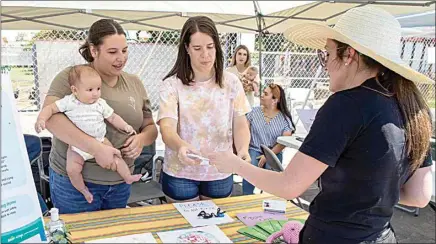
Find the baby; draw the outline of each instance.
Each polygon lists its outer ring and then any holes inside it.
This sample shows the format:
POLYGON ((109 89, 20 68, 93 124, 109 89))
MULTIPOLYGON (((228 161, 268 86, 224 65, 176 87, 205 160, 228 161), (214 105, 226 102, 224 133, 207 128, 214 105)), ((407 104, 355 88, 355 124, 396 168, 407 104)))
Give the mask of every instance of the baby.
MULTIPOLYGON (((63 112, 79 129, 103 143, 112 146, 112 144, 105 138, 106 130, 106 126, 104 119, 111 123, 114 127, 131 135, 135 133, 134 129, 122 119, 119 115, 115 114, 113 109, 108 105, 104 99, 100 98, 102 80, 98 73, 92 68, 86 65, 78 65, 71 68, 68 81, 72 92, 73 93, 43 108, 38 117, 35 126, 35 130, 39 133, 44 130, 46 121, 55 113, 63 112)), ((69 146, 67 154, 66 166, 68 175, 73 186, 84 195, 85 198, 90 204, 93 200, 93 196, 85 185, 81 172, 85 161, 93 158, 92 155, 73 146, 69 146)), ((117 172, 122 176, 126 183, 130 184, 140 179, 142 175, 131 175, 130 171, 126 163, 120 158, 116 157, 117 162, 117 172)))
POLYGON ((258 74, 258 70, 256 67, 252 66, 250 66, 243 72, 240 79, 241 79, 245 93, 254 91, 255 96, 258 96, 259 92, 259 85, 257 81, 256 82, 256 78, 258 74))

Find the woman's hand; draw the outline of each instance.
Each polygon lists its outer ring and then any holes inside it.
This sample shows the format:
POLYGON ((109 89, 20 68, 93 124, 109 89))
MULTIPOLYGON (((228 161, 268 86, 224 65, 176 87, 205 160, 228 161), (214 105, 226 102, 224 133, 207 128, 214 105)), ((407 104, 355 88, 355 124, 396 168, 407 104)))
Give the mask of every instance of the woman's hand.
POLYGON ((201 162, 201 160, 188 157, 187 154, 189 153, 194 154, 199 156, 203 156, 198 151, 191 146, 181 146, 178 151, 178 158, 181 163, 187 165, 199 165, 201 162))
POLYGON ((245 161, 230 151, 225 151, 227 152, 217 152, 208 154, 208 157, 210 161, 210 164, 215 166, 221 173, 236 173, 236 169, 247 162, 245 161))
POLYGON ((266 159, 264 155, 262 155, 257 158, 259 160, 258 165, 258 167, 263 168, 266 162, 266 159))
POLYGON ((124 157, 128 158, 135 159, 140 155, 143 149, 144 145, 143 141, 144 141, 142 137, 143 135, 142 133, 138 133, 140 134, 133 135, 128 138, 124 144, 122 149, 121 150, 122 153, 124 157))
POLYGON ((251 158, 248 152, 246 153, 239 153, 238 156, 240 158, 248 163, 251 163, 251 158))
POLYGON ((103 168, 108 169, 115 171, 117 170, 117 164, 118 160, 115 157, 121 158, 121 154, 119 150, 111 146, 107 145, 103 143, 99 143, 99 145, 97 149, 95 154, 93 155, 95 159, 97 164, 103 168))

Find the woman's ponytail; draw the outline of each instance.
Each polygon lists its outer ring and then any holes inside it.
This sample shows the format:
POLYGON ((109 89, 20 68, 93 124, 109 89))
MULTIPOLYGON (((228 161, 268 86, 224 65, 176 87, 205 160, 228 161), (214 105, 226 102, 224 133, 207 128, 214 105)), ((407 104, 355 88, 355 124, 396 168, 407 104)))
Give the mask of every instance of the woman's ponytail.
POLYGON ((87 39, 84 44, 83 43, 79 49, 79 52, 84 59, 88 62, 90 63, 94 61, 94 59, 91 54, 90 47, 90 45, 87 39))

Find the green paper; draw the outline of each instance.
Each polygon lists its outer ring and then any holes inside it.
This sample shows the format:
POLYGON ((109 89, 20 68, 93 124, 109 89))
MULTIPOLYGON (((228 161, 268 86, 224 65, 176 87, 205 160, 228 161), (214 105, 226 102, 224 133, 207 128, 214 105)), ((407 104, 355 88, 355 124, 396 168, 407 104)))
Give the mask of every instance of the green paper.
POLYGON ((239 233, 249 237, 255 239, 262 241, 266 241, 266 240, 269 236, 267 233, 258 227, 246 227, 239 229, 238 232, 239 233))
POLYGON ((285 224, 290 220, 280 220, 278 221, 282 228, 284 225, 285 224))
POLYGON ((265 236, 266 238, 269 237, 270 233, 267 231, 266 231, 258 226, 252 226, 253 229, 258 232, 265 236))
POLYGON ((288 221, 296 221, 300 222, 304 225, 305 224, 305 220, 303 219, 289 218, 288 221))
POLYGON ((282 225, 279 221, 275 220, 271 220, 270 223, 274 230, 274 232, 280 231, 282 227, 282 225))
POLYGON ((262 221, 264 222, 257 223, 256 226, 257 226, 266 232, 270 235, 273 233, 275 233, 274 229, 271 224, 270 221, 262 221))

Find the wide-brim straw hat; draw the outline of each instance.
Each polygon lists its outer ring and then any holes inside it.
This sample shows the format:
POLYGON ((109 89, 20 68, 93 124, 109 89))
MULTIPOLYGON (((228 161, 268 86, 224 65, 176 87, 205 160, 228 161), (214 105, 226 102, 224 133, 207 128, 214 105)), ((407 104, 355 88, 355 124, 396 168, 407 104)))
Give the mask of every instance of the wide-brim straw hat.
POLYGON ((375 60, 387 68, 395 72, 405 78, 417 83, 434 83, 435 81, 411 68, 402 60, 400 55, 401 49, 401 25, 392 15, 384 10, 374 7, 366 6, 351 9, 341 16, 333 28, 325 24, 313 23, 305 23, 295 25, 289 28, 284 32, 284 36, 290 41, 296 44, 315 49, 325 49, 326 39, 332 39, 347 44, 361 53, 375 60))

